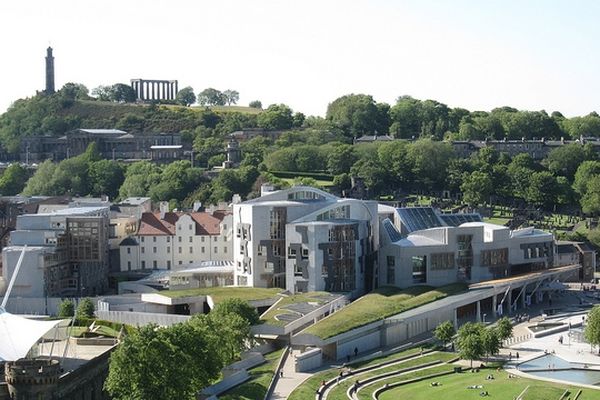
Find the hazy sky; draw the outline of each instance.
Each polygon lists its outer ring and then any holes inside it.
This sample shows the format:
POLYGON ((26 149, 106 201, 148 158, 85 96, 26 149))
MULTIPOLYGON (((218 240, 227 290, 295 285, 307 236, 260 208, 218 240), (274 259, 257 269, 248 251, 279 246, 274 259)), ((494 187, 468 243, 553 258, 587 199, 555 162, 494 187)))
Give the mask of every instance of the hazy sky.
POLYGON ((503 105, 532 110, 560 111, 569 116, 582 115, 600 109, 600 1, 507 1, 424 1, 329 1, 325 0, 279 1, 246 0, 232 1, 169 0, 121 1, 6 0, 0 2, 1 65, 0 70, 0 113, 16 99, 29 96, 44 88, 44 55, 49 43, 54 48, 57 89, 67 82, 81 82, 89 88, 138 78, 179 80, 179 87, 192 86, 196 93, 207 87, 239 90, 241 105, 259 98, 263 104, 284 103, 305 114, 324 115, 328 103, 342 95, 350 93, 369 93, 379 102, 393 103, 399 95, 409 95, 421 99, 432 99, 473 110, 487 110, 503 105))

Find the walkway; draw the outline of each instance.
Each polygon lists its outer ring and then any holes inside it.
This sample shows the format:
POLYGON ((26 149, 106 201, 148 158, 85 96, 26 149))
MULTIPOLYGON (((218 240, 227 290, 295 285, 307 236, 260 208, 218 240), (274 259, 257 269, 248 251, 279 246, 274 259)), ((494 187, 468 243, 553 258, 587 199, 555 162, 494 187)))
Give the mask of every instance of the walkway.
POLYGON ((283 370, 283 377, 278 378, 273 394, 270 399, 287 399, 293 390, 317 371, 312 371, 308 373, 295 372, 295 355, 300 354, 300 350, 292 350, 287 358, 282 370, 283 370))

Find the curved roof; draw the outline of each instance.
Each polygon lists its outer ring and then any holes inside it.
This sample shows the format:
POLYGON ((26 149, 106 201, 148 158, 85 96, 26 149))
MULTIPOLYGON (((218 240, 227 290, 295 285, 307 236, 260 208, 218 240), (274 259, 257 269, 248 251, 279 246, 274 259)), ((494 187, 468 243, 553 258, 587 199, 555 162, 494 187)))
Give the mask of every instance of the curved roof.
POLYGON ((26 357, 32 347, 47 333, 64 320, 58 320, 46 321, 32 320, 6 312, 0 308, 0 339, 0 361, 14 361, 26 357))

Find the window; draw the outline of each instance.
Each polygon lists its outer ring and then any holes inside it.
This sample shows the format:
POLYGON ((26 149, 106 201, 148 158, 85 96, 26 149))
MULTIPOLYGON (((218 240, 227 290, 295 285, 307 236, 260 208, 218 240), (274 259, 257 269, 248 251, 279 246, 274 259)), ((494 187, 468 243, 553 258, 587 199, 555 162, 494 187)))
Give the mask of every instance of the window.
POLYGON ((182 247, 178 247, 178 253, 181 254, 182 252, 182 247))
POLYGON ((144 254, 145 252, 145 248, 143 247, 141 247, 141 253, 144 254))
POLYGON ((328 269, 326 265, 322 265, 321 270, 321 274, 322 278, 327 278, 328 276, 328 269))
POLYGON ((189 248, 189 253, 192 254, 193 252, 193 248, 191 245, 189 248))
POLYGON ((141 265, 142 269, 145 269, 145 261, 141 261, 141 265))
POLYGON ((298 263, 294 263, 293 270, 294 268, 294 275, 297 276, 302 276, 302 268, 298 263))
POLYGON ((204 254, 205 252, 205 248, 203 245, 201 248, 201 253, 204 254))
POLYGON ((296 256, 297 251, 296 248, 290 247, 288 249, 288 258, 295 258, 296 256))
POLYGON ((129 247, 127 247, 127 254, 131 254, 131 248, 129 247))
POLYGON ((167 253, 170 253, 170 246, 169 246, 165 249, 167 249, 167 253))
POLYGON ((257 249, 257 254, 258 256, 262 256, 263 254, 263 246, 261 245, 259 245, 257 249))
POLYGON ((391 285, 395 285, 395 257, 393 256, 387 256, 387 283, 391 285))
POLYGON ((182 238, 180 235, 178 238, 178 242, 181 243, 182 242, 182 238))
POLYGON ((189 243, 192 243, 193 242, 193 238, 191 235, 189 238, 189 243))
POLYGON ((218 252, 218 247, 215 246, 214 249, 214 254, 217 254, 218 252))
POLYGON ((181 260, 177 262, 179 263, 177 264, 182 265, 182 261, 181 260))
POLYGON ((129 261, 128 260, 127 265, 128 271, 131 271, 131 262, 129 261))
POLYGON ((504 266, 508 265, 508 248, 503 248, 501 249, 485 250, 481 252, 481 266, 487 267, 504 266))
POLYGON ((218 236, 214 236, 214 241, 217 242, 218 240, 218 236))
POLYGON ((455 256, 453 252, 449 252, 445 253, 437 253, 431 254, 430 263, 431 270, 444 270, 453 269, 455 265, 455 256))
POLYGON ((308 257, 308 253, 309 253, 307 248, 302 248, 302 258, 306 258, 308 257))
POLYGON ((157 253, 157 247, 153 247, 153 253, 157 253))
POLYGON ((154 260, 153 263, 153 269, 157 269, 157 260, 154 260))
POLYGON ((412 273, 413 283, 426 283, 427 279, 426 274, 426 256, 412 256, 412 273))
POLYGON ((223 251, 224 249, 224 253, 227 253, 227 247, 224 247, 223 251))
POLYGON ((157 240, 156 236, 153 236, 153 242, 156 242, 157 240))
POLYGON ((170 242, 171 237, 169 236, 168 235, 166 239, 167 243, 171 243, 170 242))
POLYGON ((189 229, 190 231, 194 228, 192 228, 192 224, 189 224, 189 229))
POLYGON ((201 242, 204 243, 205 239, 205 237, 203 236, 201 236, 201 242))
POLYGON ((167 260, 167 269, 169 269, 170 271, 171 267, 171 261, 169 260, 167 260))

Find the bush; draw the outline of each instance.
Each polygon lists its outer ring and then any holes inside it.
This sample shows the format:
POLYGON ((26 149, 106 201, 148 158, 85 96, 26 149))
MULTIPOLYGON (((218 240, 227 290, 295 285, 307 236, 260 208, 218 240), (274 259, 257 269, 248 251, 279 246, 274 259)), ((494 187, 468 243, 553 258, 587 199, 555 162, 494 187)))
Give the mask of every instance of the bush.
POLYGON ((75 307, 73 302, 69 299, 65 299, 60 303, 58 312, 58 316, 61 317, 73 317, 74 315, 75 307))
POLYGON ((77 310, 78 317, 80 316, 86 318, 92 318, 94 317, 95 307, 92 301, 88 298, 83 298, 79 303, 77 310))

